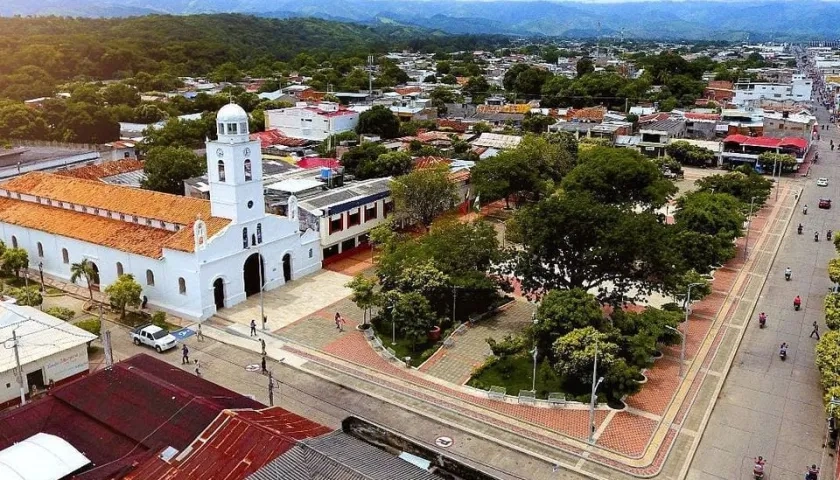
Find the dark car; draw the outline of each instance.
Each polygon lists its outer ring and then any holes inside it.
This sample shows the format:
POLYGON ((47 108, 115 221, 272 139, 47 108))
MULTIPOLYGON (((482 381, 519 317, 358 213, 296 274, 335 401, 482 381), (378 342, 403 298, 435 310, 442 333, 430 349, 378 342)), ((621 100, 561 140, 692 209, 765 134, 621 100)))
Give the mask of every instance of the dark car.
POLYGON ((829 199, 820 199, 819 202, 818 207, 821 209, 830 209, 831 207, 831 200, 829 199))

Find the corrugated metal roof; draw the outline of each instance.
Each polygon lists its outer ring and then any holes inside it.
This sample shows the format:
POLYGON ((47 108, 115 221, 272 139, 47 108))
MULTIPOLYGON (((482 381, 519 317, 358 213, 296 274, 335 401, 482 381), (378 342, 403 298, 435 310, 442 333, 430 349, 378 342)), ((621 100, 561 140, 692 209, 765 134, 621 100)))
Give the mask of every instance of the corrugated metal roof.
POLYGON ((249 476, 247 480, 439 480, 441 477, 423 470, 395 456, 340 431, 336 431, 331 434, 303 441, 299 444, 270 463, 249 476))

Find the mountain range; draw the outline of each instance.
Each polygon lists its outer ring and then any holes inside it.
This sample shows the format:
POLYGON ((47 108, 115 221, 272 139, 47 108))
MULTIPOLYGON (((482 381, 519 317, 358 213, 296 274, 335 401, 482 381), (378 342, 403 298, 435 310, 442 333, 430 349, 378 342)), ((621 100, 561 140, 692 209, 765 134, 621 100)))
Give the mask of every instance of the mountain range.
POLYGON ((522 36, 593 37, 616 37, 650 39, 729 40, 773 40, 780 41, 836 39, 837 35, 836 19, 840 18, 840 2, 800 0, 695 1, 660 1, 605 3, 519 0, 181 0, 44 0, 38 2, 27 0, 4 0, 0 5, 0 16, 23 15, 52 15, 94 17, 130 16, 152 14, 193 14, 235 12, 275 18, 310 17, 372 25, 382 24, 420 27, 456 34, 504 34, 522 36))

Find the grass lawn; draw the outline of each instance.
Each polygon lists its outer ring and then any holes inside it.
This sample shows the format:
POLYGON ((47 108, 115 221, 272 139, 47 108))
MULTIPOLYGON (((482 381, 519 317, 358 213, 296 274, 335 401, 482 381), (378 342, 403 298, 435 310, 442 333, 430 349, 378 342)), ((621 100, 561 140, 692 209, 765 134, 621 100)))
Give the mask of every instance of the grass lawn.
MULTIPOLYGON (((532 390, 533 362, 531 355, 516 355, 501 358, 491 365, 482 369, 468 381, 468 385, 485 390, 493 386, 505 387, 509 395, 518 395, 520 390, 532 390)), ((546 363, 538 364, 537 374, 536 391, 537 398, 546 398, 549 392, 564 392, 562 378, 553 371, 546 363)))
POLYGON ((399 330, 397 330, 396 343, 392 345, 392 327, 390 321, 380 320, 377 316, 371 323, 385 347, 393 349, 397 357, 401 360, 408 356, 412 358, 411 365, 418 366, 432 355, 439 347, 442 342, 433 342, 423 339, 419 340, 412 349, 412 340, 401 336, 399 330))
MULTIPOLYGON (((14 277, 2 277, 0 280, 5 284, 11 287, 22 288, 26 286, 26 279, 23 277, 16 278, 14 277)), ((45 294, 59 294, 63 293, 62 291, 53 287, 47 285, 45 288, 45 294)), ((30 279, 28 283, 30 287, 35 286, 40 287, 40 282, 30 279)))

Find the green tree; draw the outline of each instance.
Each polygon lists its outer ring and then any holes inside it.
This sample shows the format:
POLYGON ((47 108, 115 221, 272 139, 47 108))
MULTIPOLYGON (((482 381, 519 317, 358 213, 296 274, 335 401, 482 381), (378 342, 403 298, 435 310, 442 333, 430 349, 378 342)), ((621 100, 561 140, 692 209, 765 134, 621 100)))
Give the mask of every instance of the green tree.
POLYGON ((39 286, 35 285, 27 287, 13 288, 8 290, 7 294, 11 297, 15 299, 17 305, 26 306, 40 306, 43 302, 43 298, 39 286))
POLYGON ((3 252, 0 261, 2 261, 2 269, 5 275, 13 274, 17 278, 19 278, 21 270, 28 268, 29 260, 27 251, 21 248, 6 248, 3 252))
POLYGON ((712 193, 705 191, 694 191, 681 196, 677 201, 677 210, 674 216, 677 225, 696 232, 712 236, 723 235, 732 240, 742 235, 745 216, 742 212, 742 203, 736 198, 726 193, 712 193))
POLYGON ((208 77, 212 82, 226 82, 235 83, 241 81, 244 75, 234 62, 225 62, 217 67, 208 77))
POLYGON ((487 122, 481 121, 472 125, 472 132, 478 134, 484 133, 492 131, 492 128, 487 122))
POLYGON ((394 200, 396 216, 410 223, 420 224, 428 230, 434 219, 439 215, 453 206, 456 201, 456 188, 449 175, 449 168, 445 166, 420 169, 394 179, 391 184, 391 195, 394 200))
POLYGON ((620 205, 630 209, 640 206, 650 210, 661 208, 677 193, 678 189, 671 181, 666 179, 658 167, 647 158, 635 151, 623 148, 593 147, 580 153, 578 165, 564 177, 560 187, 571 194, 589 192, 597 202, 620 205))
POLYGON ((147 124, 151 124, 165 119, 169 116, 167 112, 156 105, 152 104, 144 104, 132 110, 133 120, 138 123, 147 124))
POLYGON ((418 340, 426 336, 431 328, 436 325, 437 319, 428 301, 420 294, 416 292, 408 292, 397 295, 392 314, 393 320, 396 324, 398 329, 408 338, 412 340, 412 351, 414 351, 418 340))
POLYGON ((71 264, 71 274, 70 279, 71 283, 76 283, 79 279, 83 279, 86 283, 88 289, 91 302, 93 301, 93 284, 98 283, 99 279, 98 272, 96 269, 94 264, 88 259, 84 259, 80 262, 71 264))
POLYGON ((362 179, 404 175, 411 171, 413 164, 411 156, 404 152, 389 152, 378 155, 375 160, 363 162, 356 167, 354 171, 357 178, 362 179))
POLYGON ((145 177, 140 184, 143 188, 167 193, 183 195, 184 191, 183 181, 187 179, 206 173, 206 162, 189 149, 180 147, 154 147, 147 152, 144 168, 145 177))
POLYGON ((114 308, 120 310, 120 319, 125 318, 126 310, 127 306, 138 307, 141 303, 142 287, 137 283, 132 274, 122 274, 114 282, 105 288, 105 292, 109 297, 110 305, 114 308))
POLYGON ((540 114, 535 114, 527 113, 522 122, 522 129, 527 132, 535 133, 539 134, 540 133, 546 132, 548 126, 555 124, 556 120, 552 117, 540 114))
POLYGON ((542 297, 539 307, 535 314, 535 322, 530 328, 530 337, 536 344, 540 352, 550 356, 551 348, 559 338, 576 329, 580 328, 593 327, 597 330, 602 330, 606 319, 600 304, 594 296, 580 289, 573 289, 569 290, 551 290, 542 297))
POLYGON ((140 103, 140 96, 137 90, 131 86, 125 83, 120 82, 118 83, 113 83, 104 88, 102 92, 102 97, 107 104, 112 105, 126 105, 130 107, 137 107, 140 103))
POLYGON ((373 142, 367 142, 351 148, 342 156, 341 161, 348 173, 355 175, 358 170, 364 170, 370 168, 365 165, 374 162, 382 155, 389 153, 389 150, 381 144, 373 142))
POLYGON ((618 358, 619 349, 617 345, 608 341, 607 335, 599 332, 593 327, 585 327, 573 330, 557 339, 552 348, 555 360, 555 369, 562 375, 573 378, 582 383, 590 383, 597 349, 599 371, 609 371, 618 358))
POLYGON ((700 192, 711 192, 723 194, 728 194, 736 198, 743 203, 746 209, 754 198, 754 208, 757 209, 764 205, 772 190, 773 184, 770 180, 749 169, 746 173, 739 171, 730 172, 725 174, 712 175, 703 178, 695 182, 700 192))
POLYGON ((579 59, 576 65, 576 74, 578 78, 582 77, 587 74, 593 73, 595 71, 595 67, 593 62, 591 58, 587 57, 583 57, 579 59))
POLYGON ((386 139, 395 138, 399 135, 400 124, 399 120, 388 107, 381 105, 377 105, 359 115, 359 122, 357 126, 357 132, 361 134, 374 134, 386 139))
POLYGON ((703 167, 714 163, 716 159, 715 152, 708 149, 690 144, 685 141, 677 141, 668 145, 666 148, 667 155, 684 165, 699 166, 703 167))
POLYGON ((353 290, 350 298, 359 308, 363 310, 363 325, 367 325, 369 313, 374 306, 378 304, 378 300, 376 290, 376 279, 367 277, 360 273, 344 286, 353 290))
POLYGON ((795 156, 790 154, 786 154, 771 152, 764 152, 758 156, 758 163, 765 171, 769 171, 772 173, 785 171, 790 172, 796 170, 798 166, 795 156))

